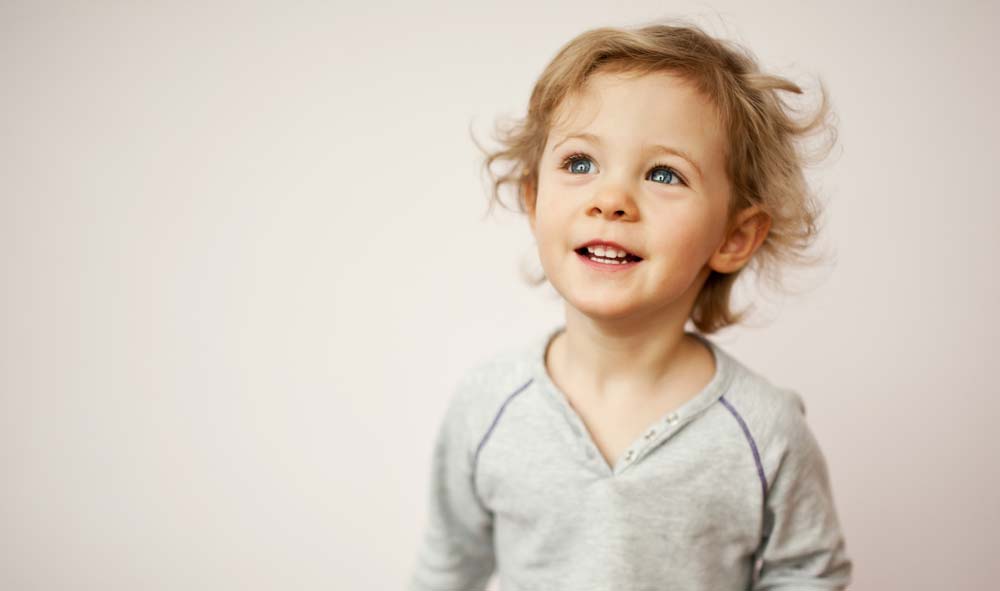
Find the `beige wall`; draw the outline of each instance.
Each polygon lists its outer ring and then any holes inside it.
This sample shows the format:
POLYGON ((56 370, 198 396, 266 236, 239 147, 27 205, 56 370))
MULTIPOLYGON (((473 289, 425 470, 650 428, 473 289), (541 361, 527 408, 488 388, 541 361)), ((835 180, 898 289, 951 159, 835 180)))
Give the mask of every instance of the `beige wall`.
POLYGON ((996 357, 998 220, 997 3, 967 1, 918 9, 905 2, 670 2, 577 2, 336 5, 332 3, 217 4, 3 3, 0 7, 0 270, 0 589, 394 589, 407 574, 423 523, 431 439, 452 382, 471 363, 561 317, 551 292, 530 290, 516 282, 517 264, 532 257, 528 228, 511 214, 480 222, 485 200, 467 124, 486 142, 492 116, 521 113, 534 78, 560 45, 587 27, 686 14, 752 47, 766 65, 813 88, 814 73, 827 83, 841 122, 841 147, 812 177, 831 205, 824 243, 836 252, 836 264, 812 274, 806 294, 766 304, 756 326, 719 335, 718 342, 770 379, 803 392, 813 427, 827 455, 860 591, 992 588, 1000 572, 992 553, 1000 516, 996 432, 1000 394, 990 375, 996 357))

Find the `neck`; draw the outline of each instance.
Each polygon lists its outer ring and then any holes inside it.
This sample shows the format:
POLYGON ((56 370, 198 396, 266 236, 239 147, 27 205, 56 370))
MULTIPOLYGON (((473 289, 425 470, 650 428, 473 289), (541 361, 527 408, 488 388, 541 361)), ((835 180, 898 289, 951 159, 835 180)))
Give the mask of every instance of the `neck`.
POLYGON ((577 388, 588 392, 598 400, 633 399, 663 389, 663 385, 681 374, 681 369, 700 352, 696 350, 704 346, 685 334, 684 326, 687 317, 667 317, 651 320, 647 318, 607 321, 586 316, 566 304, 566 330, 553 340, 551 351, 563 367, 573 367, 573 381, 577 388))

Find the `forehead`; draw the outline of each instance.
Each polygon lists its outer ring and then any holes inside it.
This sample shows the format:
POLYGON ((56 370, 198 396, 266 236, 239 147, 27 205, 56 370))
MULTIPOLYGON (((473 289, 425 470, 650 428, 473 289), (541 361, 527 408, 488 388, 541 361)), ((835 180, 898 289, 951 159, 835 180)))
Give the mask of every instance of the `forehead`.
POLYGON ((568 135, 584 132, 592 133, 614 144, 624 147, 630 144, 663 144, 677 148, 690 154, 705 166, 719 165, 726 149, 720 117, 713 102, 698 91, 690 81, 675 74, 663 72, 645 74, 600 72, 590 77, 583 88, 567 96, 556 111, 549 137, 550 146, 560 142, 568 135))

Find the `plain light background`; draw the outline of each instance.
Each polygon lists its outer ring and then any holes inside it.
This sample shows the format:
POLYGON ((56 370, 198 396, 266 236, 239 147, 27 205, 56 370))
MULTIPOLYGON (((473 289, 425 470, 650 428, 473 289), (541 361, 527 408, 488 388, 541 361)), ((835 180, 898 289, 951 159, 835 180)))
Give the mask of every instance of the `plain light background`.
POLYGON ((998 161, 997 2, 966 1, 916 7, 907 2, 577 2, 450 3, 10 3, 0 3, 0 489, 0 588, 13 590, 250 589, 398 589, 407 580, 424 524, 432 440, 452 386, 469 365, 562 319, 562 307, 549 288, 530 289, 518 279, 518 267, 532 262, 533 244, 525 221, 501 210, 485 221, 486 185, 468 130, 488 146, 494 119, 523 114, 533 82, 560 46, 587 28, 687 15, 717 34, 749 46, 766 69, 802 83, 812 100, 818 76, 827 84, 839 120, 840 144, 825 164, 809 173, 829 206, 822 244, 836 252, 836 264, 812 274, 804 295, 772 299, 751 325, 712 337, 747 365, 805 397, 809 421, 826 455, 859 591, 992 588, 1000 572, 993 554, 1000 518, 994 337, 998 331, 998 161))

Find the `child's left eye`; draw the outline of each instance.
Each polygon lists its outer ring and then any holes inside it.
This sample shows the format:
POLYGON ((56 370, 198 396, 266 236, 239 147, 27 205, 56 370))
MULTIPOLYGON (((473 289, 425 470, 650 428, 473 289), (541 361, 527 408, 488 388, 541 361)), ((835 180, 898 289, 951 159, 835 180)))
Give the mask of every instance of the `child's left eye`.
MULTIPOLYGON (((662 163, 656 163, 650 171, 652 173, 646 178, 655 179, 653 178, 667 179, 668 182, 654 181, 662 184, 673 185, 685 185, 687 184, 674 168, 662 163), (677 183, 669 182, 670 179, 676 179, 677 183)), ((585 166, 586 163, 593 165, 593 161, 589 155, 582 153, 575 153, 563 160, 560 166, 560 170, 566 170, 568 166, 570 174, 586 174, 588 171, 585 166)))

